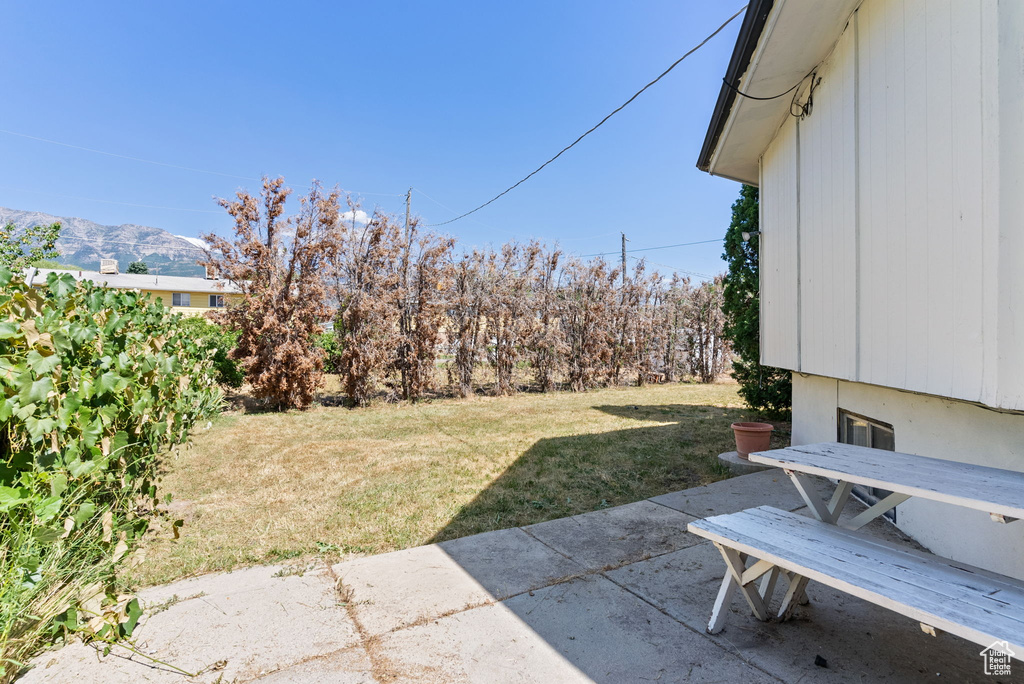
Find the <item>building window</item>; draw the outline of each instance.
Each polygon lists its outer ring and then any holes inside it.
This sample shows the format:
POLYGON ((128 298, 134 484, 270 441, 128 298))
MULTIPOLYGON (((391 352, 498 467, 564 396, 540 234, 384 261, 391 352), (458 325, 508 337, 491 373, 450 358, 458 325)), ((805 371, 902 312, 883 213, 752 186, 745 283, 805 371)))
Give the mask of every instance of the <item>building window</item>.
MULTIPOLYGON (((841 409, 839 409, 839 442, 859 446, 891 451, 895 451, 894 429, 891 425, 841 409)), ((857 486, 852 490, 856 496, 870 505, 875 503, 888 496, 891 492, 878 488, 857 486)), ((896 508, 889 510, 885 515, 895 522, 896 518, 896 508)))
POLYGON ((187 307, 191 306, 190 301, 190 293, 172 293, 172 306, 181 307, 187 307))
POLYGON ((220 308, 225 306, 224 301, 224 295, 220 295, 211 294, 209 297, 209 308, 220 308))

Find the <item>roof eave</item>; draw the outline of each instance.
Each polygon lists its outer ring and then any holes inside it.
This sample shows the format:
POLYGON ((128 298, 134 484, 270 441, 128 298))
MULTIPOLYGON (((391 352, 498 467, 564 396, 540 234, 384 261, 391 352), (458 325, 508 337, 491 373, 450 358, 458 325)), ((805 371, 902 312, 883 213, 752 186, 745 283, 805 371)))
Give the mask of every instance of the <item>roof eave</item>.
POLYGON ((746 11, 727 71, 716 104, 697 163, 697 168, 705 172, 711 173, 711 162, 720 138, 736 99, 736 92, 725 83, 737 85, 749 66, 752 57, 774 4, 774 0, 751 0, 746 11))

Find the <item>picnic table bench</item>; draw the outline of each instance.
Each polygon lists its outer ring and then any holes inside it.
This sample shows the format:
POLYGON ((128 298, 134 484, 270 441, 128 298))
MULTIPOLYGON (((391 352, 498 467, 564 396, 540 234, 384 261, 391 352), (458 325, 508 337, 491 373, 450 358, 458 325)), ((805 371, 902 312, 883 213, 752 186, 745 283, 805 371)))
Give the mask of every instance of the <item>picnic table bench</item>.
POLYGON ((707 631, 717 633, 723 628, 728 606, 737 591, 741 592, 757 619, 766 620, 778 578, 787 580, 787 589, 774 616, 785 621, 798 603, 805 603, 807 581, 817 581, 915 619, 929 635, 943 630, 985 646, 1003 640, 1018 654, 1024 653, 1024 582, 964 564, 869 537, 856 530, 914 495, 988 512, 994 520, 1005 524, 1024 517, 1024 473, 836 443, 823 443, 750 454, 750 461, 781 467, 790 476, 815 519, 782 511, 766 506, 691 522, 687 529, 712 541, 724 557, 727 569, 713 608, 707 631), (854 484, 882 488, 892 493, 842 525, 837 524, 854 484), (818 499, 805 476, 819 475, 839 482, 829 502, 818 499))

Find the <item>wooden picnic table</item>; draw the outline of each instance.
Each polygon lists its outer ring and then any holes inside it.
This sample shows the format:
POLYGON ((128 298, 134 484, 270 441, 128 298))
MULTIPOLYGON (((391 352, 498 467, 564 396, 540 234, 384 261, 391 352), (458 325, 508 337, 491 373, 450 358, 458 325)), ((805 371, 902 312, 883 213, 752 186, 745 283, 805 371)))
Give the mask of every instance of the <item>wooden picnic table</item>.
POLYGON ((855 530, 910 498, 915 496, 987 512, 997 522, 1008 523, 1024 517, 1024 473, 952 461, 832 442, 812 444, 750 454, 750 462, 782 468, 792 480, 814 516, 822 522, 838 524, 839 515, 849 498, 853 486, 858 485, 889 490, 890 494, 842 526, 855 530), (824 502, 816 496, 805 475, 815 475, 839 481, 830 501, 824 502))
POLYGON ((854 531, 913 496, 987 512, 994 520, 1005 524, 1024 517, 1024 473, 902 453, 835 443, 821 443, 750 454, 750 461, 781 468, 789 475, 817 521, 767 506, 690 522, 688 531, 711 540, 723 556, 727 568, 707 628, 712 634, 722 630, 731 598, 739 590, 758 619, 770 619, 769 605, 779 576, 789 584, 775 616, 787 620, 797 604, 807 603, 806 584, 813 579, 920 621, 923 630, 934 636, 943 630, 983 645, 1004 646, 1014 653, 1024 654, 1024 581, 865 536, 854 531), (845 524, 839 524, 839 516, 855 485, 879 488, 892 492, 845 524), (806 476, 815 475, 838 481, 830 501, 820 500, 806 476))

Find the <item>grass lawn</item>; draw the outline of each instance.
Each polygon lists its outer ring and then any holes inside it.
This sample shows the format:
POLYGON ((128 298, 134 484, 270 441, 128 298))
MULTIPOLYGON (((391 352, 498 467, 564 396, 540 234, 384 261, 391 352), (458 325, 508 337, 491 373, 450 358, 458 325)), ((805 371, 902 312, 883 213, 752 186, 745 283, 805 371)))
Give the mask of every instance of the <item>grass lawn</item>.
MULTIPOLYGON (((210 429, 196 432, 193 446, 167 458, 160 492, 173 494, 169 519, 185 519, 180 539, 173 540, 168 524, 155 525, 144 546, 144 559, 128 580, 141 584, 159 583, 194 574, 292 558, 378 553, 625 504, 725 477, 715 456, 735 448, 729 423, 757 417, 742 408, 733 383, 706 385, 675 384, 640 388, 615 388, 584 393, 524 394, 508 398, 485 397, 363 409, 317 408, 304 412, 222 415, 210 429)), ((788 425, 780 426, 772 445, 788 444, 788 425)))

